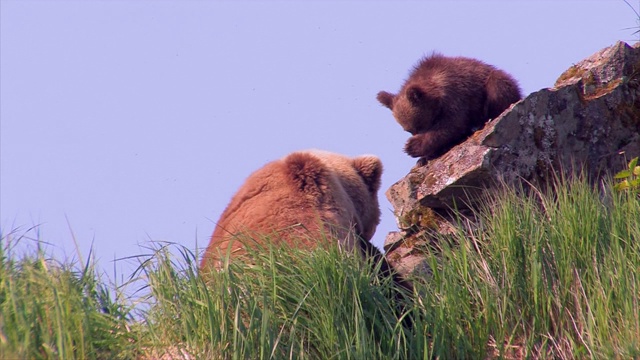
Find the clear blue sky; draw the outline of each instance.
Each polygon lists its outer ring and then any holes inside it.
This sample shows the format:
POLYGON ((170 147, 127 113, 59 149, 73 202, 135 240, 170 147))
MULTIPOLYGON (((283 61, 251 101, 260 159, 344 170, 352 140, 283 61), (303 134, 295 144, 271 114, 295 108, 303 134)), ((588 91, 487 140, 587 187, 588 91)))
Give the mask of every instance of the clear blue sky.
POLYGON ((21 234, 32 225, 39 225, 39 238, 71 258, 76 254, 71 228, 84 258, 92 245, 100 263, 111 273, 111 259, 147 252, 139 246, 156 239, 176 242, 191 248, 206 246, 216 221, 234 193, 249 174, 267 162, 299 149, 317 148, 352 155, 377 154, 385 165, 381 195, 382 219, 373 242, 380 248, 387 232, 397 229, 384 191, 408 172, 415 162, 401 151, 408 136, 394 120, 389 110, 376 103, 376 93, 381 90, 396 92, 418 58, 435 50, 450 55, 474 57, 504 69, 518 79, 525 94, 552 86, 558 75, 574 63, 620 39, 632 43, 638 39, 631 28, 638 25, 634 12, 621 0, 583 1, 432 1, 410 2, 372 1, 277 2, 163 1, 1 1, 0 96, 0 232, 21 234))

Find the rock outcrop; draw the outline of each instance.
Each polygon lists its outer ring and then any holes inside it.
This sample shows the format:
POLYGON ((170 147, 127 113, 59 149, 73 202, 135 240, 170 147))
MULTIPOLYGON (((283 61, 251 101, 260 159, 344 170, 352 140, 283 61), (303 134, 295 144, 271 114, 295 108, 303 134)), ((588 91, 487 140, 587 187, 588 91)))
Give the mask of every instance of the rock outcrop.
POLYGON ((623 42, 619 42, 600 51, 571 67, 560 76, 553 87, 535 92, 513 105, 497 118, 490 121, 466 141, 421 167, 414 167, 407 176, 390 187, 386 194, 394 209, 399 230, 388 235, 385 244, 387 260, 403 275, 425 271, 426 265, 418 249, 427 242, 431 233, 450 234, 453 228, 450 208, 463 209, 473 207, 473 200, 480 191, 484 191, 500 181, 508 183, 525 180, 534 184, 543 184, 556 170, 580 167, 591 179, 623 169, 631 158, 640 155, 640 43, 630 46, 623 42))

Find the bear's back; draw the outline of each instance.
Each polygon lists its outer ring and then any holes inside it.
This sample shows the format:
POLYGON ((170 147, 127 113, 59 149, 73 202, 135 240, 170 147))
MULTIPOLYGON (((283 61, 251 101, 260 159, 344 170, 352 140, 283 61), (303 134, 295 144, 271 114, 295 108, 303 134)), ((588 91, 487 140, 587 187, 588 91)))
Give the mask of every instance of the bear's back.
MULTIPOLYGON (((243 241, 260 240, 264 237, 272 236, 279 238, 273 240, 286 240, 294 234, 300 235, 304 232, 314 232, 318 230, 314 220, 318 216, 304 210, 314 208, 317 204, 313 197, 301 196, 301 191, 292 184, 286 164, 281 160, 276 160, 266 165, 249 176, 223 212, 216 226, 207 251, 207 255, 215 249, 225 249, 231 244, 232 251, 237 251, 244 247, 243 241)), ((307 237, 299 236, 301 241, 307 237)))
POLYGON ((406 88, 417 84, 423 87, 441 88, 440 93, 444 95, 442 101, 448 103, 453 112, 467 111, 466 116, 472 119, 470 123, 475 127, 499 115, 508 107, 522 98, 521 91, 517 82, 513 77, 504 71, 476 59, 464 57, 449 57, 436 53, 423 59, 415 66, 404 86, 406 88))
POLYGON ((488 77, 490 72, 498 69, 494 67, 476 59, 461 57, 448 57, 438 54, 434 54, 423 59, 417 64, 409 75, 408 82, 416 82, 425 81, 438 82, 444 85, 458 87, 463 84, 467 87, 476 87, 480 88, 484 86, 484 82, 488 77))

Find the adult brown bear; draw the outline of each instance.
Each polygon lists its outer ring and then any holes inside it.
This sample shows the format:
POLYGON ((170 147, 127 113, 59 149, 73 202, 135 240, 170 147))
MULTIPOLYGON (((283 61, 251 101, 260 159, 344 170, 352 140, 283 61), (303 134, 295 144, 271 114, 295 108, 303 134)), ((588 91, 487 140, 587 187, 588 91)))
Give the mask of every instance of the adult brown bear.
POLYGON ((381 272, 389 274, 390 269, 382 254, 370 241, 380 220, 380 212, 377 194, 380 186, 383 167, 379 158, 369 155, 352 158, 333 153, 314 150, 296 152, 268 164, 251 174, 232 199, 220 218, 201 262, 201 270, 211 267, 220 268, 227 254, 241 257, 247 244, 247 237, 258 242, 268 236, 273 241, 284 241, 297 248, 312 249, 323 239, 337 242, 342 249, 359 251, 364 255, 383 261, 381 272))

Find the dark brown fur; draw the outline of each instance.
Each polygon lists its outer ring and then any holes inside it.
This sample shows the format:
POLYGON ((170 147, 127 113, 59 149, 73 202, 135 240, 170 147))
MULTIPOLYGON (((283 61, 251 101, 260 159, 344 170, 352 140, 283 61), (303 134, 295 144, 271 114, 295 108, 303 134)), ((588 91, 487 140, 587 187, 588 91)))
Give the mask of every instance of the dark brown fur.
POLYGON ((505 72, 475 59, 460 57, 446 57, 437 53, 423 59, 416 65, 398 94, 393 94, 383 91, 378 93, 377 98, 380 103, 392 110, 394 116, 403 129, 412 134, 405 146, 405 152, 413 157, 421 157, 417 164, 424 164, 427 160, 436 158, 463 141, 475 131, 483 127, 488 120, 498 116, 511 105, 522 98, 520 89, 515 79, 505 72))

